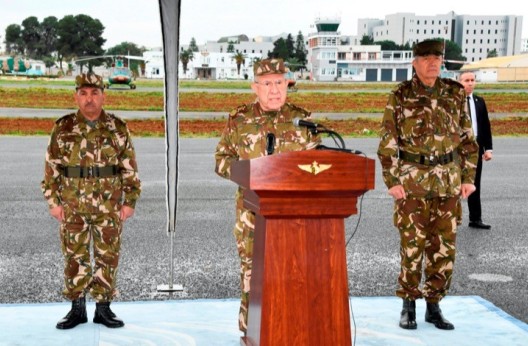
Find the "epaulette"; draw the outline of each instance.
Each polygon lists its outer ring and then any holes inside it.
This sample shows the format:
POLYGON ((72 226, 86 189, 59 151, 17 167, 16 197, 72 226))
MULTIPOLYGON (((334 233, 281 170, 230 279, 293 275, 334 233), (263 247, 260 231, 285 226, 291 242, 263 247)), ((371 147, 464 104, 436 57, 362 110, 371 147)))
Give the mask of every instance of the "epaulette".
POLYGON ((452 86, 456 86, 460 88, 464 88, 464 86, 459 82, 450 78, 441 78, 441 81, 446 84, 452 86))
POLYGON ((120 125, 126 125, 126 121, 121 118, 117 116, 113 113, 109 113, 105 111, 106 116, 110 119, 111 119, 115 122, 120 125))
POLYGON ((229 117, 233 117, 236 116, 241 113, 245 113, 249 111, 250 109, 250 105, 246 104, 242 105, 241 105, 232 110, 229 114, 229 117))
POLYGON ((392 92, 396 92, 396 91, 401 89, 404 88, 408 88, 412 83, 413 82, 412 79, 411 80, 407 80, 403 81, 398 84, 393 88, 392 92))
POLYGON ((291 109, 292 110, 297 111, 303 114, 304 114, 305 117, 309 116, 311 113, 311 112, 304 108, 288 102, 286 103, 291 109))
POLYGON ((67 114, 58 118, 55 122, 57 124, 64 121, 68 118, 70 118, 75 117, 76 113, 71 113, 67 114))

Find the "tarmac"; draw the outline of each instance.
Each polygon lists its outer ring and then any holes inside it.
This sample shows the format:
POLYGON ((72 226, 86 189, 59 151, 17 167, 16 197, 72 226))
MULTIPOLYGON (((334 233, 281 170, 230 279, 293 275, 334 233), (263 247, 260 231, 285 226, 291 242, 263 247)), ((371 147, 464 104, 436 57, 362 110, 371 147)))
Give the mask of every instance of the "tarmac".
MULTIPOLYGON (((57 331, 54 324, 70 309, 61 296, 62 263, 56 223, 49 215, 39 187, 43 172, 44 152, 49 138, 42 136, 0 136, 0 304, 0 345, 64 345, 73 343, 83 345, 237 345, 240 336, 236 324, 238 300, 238 260, 231 230, 234 218, 234 183, 214 175, 214 149, 218 139, 180 139, 177 230, 174 242, 174 282, 184 286, 184 291, 177 296, 169 297, 156 291, 157 284, 166 284, 169 278, 170 242, 166 232, 165 169, 165 141, 159 138, 134 138, 143 188, 143 193, 134 216, 125 226, 118 284, 122 295, 111 305, 115 312, 126 321, 125 329, 110 330, 90 322, 69 331, 57 331)), ((451 291, 441 304, 444 314, 457 328, 453 331, 442 331, 423 321, 424 303, 418 302, 418 331, 407 331, 397 327, 402 302, 394 296, 398 266, 398 235, 392 223, 392 202, 381 179, 379 164, 376 160, 376 187, 361 199, 358 206, 360 213, 346 220, 347 260, 355 345, 526 345, 528 341, 528 269, 528 233, 525 228, 528 223, 528 185, 524 183, 528 166, 528 138, 498 137, 494 139, 494 159, 485 164, 482 180, 483 219, 493 227, 489 232, 467 228, 466 204, 462 203, 465 217, 457 235, 457 257, 451 291)), ((377 138, 345 139, 347 147, 363 151, 370 158, 376 159, 377 138)), ((89 303, 89 315, 93 313, 93 303, 89 303)))

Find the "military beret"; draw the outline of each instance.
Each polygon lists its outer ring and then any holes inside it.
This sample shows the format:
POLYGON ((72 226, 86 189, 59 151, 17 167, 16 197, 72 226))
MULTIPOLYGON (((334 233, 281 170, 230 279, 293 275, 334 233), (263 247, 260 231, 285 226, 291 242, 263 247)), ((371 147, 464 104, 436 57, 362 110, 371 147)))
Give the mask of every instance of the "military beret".
POLYGON ((103 78, 100 76, 94 73, 83 73, 76 76, 75 81, 76 86, 76 90, 82 87, 90 87, 104 89, 104 85, 103 78))
POLYGON ((416 56, 437 55, 438 56, 444 54, 444 42, 437 40, 425 40, 418 43, 413 47, 413 55, 416 56))
POLYGON ((259 76, 271 74, 286 74, 286 68, 283 59, 278 58, 276 59, 266 59, 259 61, 255 62, 253 67, 255 76, 259 76))

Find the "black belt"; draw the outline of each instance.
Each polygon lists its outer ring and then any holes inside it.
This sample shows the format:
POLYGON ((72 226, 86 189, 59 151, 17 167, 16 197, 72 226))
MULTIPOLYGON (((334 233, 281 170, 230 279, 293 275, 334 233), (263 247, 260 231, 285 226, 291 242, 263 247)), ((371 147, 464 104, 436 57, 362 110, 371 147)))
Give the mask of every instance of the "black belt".
POLYGON ((81 178, 104 177, 108 177, 117 175, 118 171, 118 166, 112 165, 114 166, 105 166, 101 167, 95 166, 70 166, 64 167, 63 172, 63 176, 70 178, 81 178))
POLYGON ((456 157, 456 153, 452 152, 443 155, 437 156, 434 155, 426 156, 418 154, 414 154, 410 153, 400 150, 399 153, 399 158, 404 161, 413 163, 417 163, 422 165, 433 166, 440 164, 440 165, 444 165, 454 161, 456 157))

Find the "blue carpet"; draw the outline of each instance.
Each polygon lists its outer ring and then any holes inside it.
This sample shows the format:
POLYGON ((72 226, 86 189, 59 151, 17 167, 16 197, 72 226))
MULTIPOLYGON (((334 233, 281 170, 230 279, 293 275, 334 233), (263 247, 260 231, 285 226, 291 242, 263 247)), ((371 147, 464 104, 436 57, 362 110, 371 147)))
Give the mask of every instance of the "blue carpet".
MULTIPOLYGON (((126 345, 142 346, 197 345, 239 345, 241 336, 237 324, 238 300, 229 299, 225 300, 185 300, 130 302, 116 302, 112 304, 113 311, 126 322, 125 328, 109 329, 91 322, 95 305, 92 301, 88 305, 89 322, 70 330, 57 330, 54 325, 70 309, 70 303, 20 304, 0 304, 0 345, 46 346, 77 345, 121 346, 126 345)), ((423 300, 417 302, 417 315, 418 329, 413 331, 404 330, 398 327, 399 314, 401 307, 401 300, 395 297, 363 297, 351 299, 353 315, 352 328, 355 335, 355 345, 494 345, 523 346, 528 345, 528 325, 507 314, 489 302, 477 296, 456 297, 450 296, 443 300, 441 306, 444 314, 457 328, 453 331, 444 331, 436 329, 432 324, 424 322, 425 304, 423 300)))

